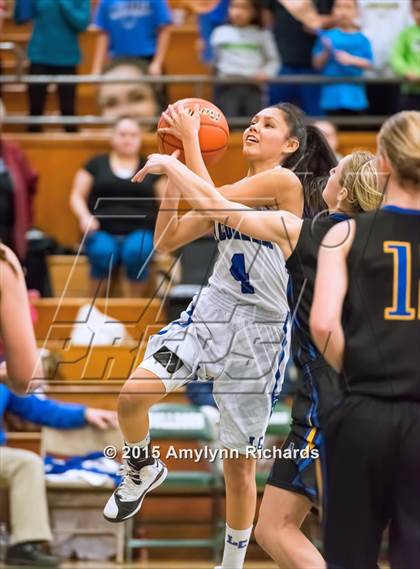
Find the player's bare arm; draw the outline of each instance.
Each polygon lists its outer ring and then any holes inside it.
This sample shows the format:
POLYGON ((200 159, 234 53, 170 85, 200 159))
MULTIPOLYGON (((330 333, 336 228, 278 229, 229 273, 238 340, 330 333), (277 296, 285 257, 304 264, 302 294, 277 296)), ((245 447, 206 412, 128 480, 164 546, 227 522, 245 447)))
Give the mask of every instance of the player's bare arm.
MULTIPOLYGON (((209 219, 222 222, 233 228, 252 235, 257 238, 278 243, 286 258, 290 255, 298 239, 302 223, 300 218, 287 211, 266 211, 255 210, 240 203, 228 199, 224 196, 237 193, 231 189, 221 192, 192 172, 174 157, 170 157, 162 155, 152 155, 142 170, 133 179, 140 182, 147 173, 165 173, 169 179, 169 194, 165 203, 165 207, 177 208, 179 197, 181 191, 192 205, 209 219)), ((206 221, 194 211, 187 214, 180 222, 172 215, 170 225, 163 225, 169 220, 170 212, 165 212, 158 221, 155 235, 162 235, 163 231, 169 236, 176 235, 171 239, 172 243, 179 243, 196 232, 208 230, 209 226, 205 227, 206 221)), ((252 179, 264 177, 265 181, 277 181, 277 177, 269 179, 267 175, 273 172, 265 172, 245 180, 250 191, 253 186, 248 183, 252 179)))
POLYGON ((2 245, 1 247, 4 258, 1 262, 0 271, 0 294, 2 302, 0 304, 0 326, 2 340, 6 356, 7 374, 7 383, 12 390, 21 394, 25 393, 33 376, 40 377, 37 367, 38 358, 34 331, 32 326, 28 299, 23 272, 16 256, 10 249, 2 245))
POLYGON ((319 255, 314 297, 311 313, 310 324, 312 336, 316 345, 325 358, 336 371, 340 371, 342 367, 345 341, 341 320, 344 300, 348 285, 348 274, 346 261, 354 236, 355 225, 353 221, 345 221, 334 226, 327 234, 323 240, 319 255))
POLYGON ((169 179, 162 199, 156 222, 154 237, 154 243, 155 249, 161 252, 171 252, 183 246, 208 233, 211 229, 211 220, 206 218, 199 213, 193 210, 181 216, 179 210, 180 191, 169 179))

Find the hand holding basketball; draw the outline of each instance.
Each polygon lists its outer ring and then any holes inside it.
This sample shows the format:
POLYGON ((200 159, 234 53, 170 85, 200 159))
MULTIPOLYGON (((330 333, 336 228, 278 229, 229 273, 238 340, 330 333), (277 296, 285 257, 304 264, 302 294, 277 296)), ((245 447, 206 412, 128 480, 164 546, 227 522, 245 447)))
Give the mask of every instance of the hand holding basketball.
POLYGON ((194 105, 193 109, 187 109, 180 101, 174 105, 169 105, 166 111, 162 112, 162 117, 169 126, 158 128, 158 134, 162 135, 169 134, 182 141, 183 141, 188 137, 198 135, 201 126, 201 122, 198 104, 194 105))
POLYGON ((229 136, 229 128, 225 117, 221 110, 214 104, 203 99, 192 98, 182 100, 171 106, 162 114, 158 124, 159 152, 169 154, 176 149, 181 151, 179 159, 184 162, 183 145, 184 140, 198 131, 198 136, 201 153, 206 164, 212 164, 221 158, 227 148, 229 136))

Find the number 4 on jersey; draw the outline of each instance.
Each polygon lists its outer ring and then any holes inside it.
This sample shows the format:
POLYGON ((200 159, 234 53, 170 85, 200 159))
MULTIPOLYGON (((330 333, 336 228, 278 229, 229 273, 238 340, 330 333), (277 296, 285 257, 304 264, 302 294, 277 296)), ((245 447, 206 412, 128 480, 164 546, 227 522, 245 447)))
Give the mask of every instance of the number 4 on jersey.
POLYGON ((241 292, 245 294, 254 294, 255 292, 254 287, 250 284, 249 273, 246 272, 245 263, 245 258, 244 254, 233 254, 232 261, 230 271, 232 275, 235 280, 241 283, 241 292))

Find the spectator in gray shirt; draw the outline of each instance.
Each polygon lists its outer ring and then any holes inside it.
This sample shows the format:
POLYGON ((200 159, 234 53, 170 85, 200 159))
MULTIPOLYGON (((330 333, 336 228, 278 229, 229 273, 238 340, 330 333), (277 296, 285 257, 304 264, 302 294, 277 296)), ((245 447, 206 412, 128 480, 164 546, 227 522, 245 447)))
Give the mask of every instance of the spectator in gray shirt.
POLYGON ((216 101, 220 108, 228 116, 243 117, 251 117, 263 107, 263 96, 262 83, 275 76, 280 66, 280 60, 275 42, 271 32, 263 28, 261 0, 230 0, 229 9, 229 23, 216 28, 211 36, 210 42, 215 54, 215 66, 217 75, 221 77, 237 78, 239 83, 220 86, 216 91, 216 101), (241 83, 241 78, 252 78, 261 83, 256 85, 241 83))

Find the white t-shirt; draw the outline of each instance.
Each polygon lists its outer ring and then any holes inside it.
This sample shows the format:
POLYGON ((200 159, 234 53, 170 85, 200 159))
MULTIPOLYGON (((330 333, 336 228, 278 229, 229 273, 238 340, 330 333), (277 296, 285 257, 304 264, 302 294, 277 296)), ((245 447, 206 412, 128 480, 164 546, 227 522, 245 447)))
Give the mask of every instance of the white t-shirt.
POLYGON ((386 73, 390 70, 389 61, 391 53, 392 47, 401 31, 413 21, 411 13, 411 0, 359 0, 359 7, 361 31, 368 37, 371 42, 374 58, 374 69, 379 72, 386 73))
POLYGON ((238 27, 227 24, 216 28, 211 35, 210 42, 215 54, 215 65, 219 76, 254 76, 259 72, 263 72, 272 77, 276 75, 280 65, 280 59, 274 39, 271 31, 261 29, 256 26, 238 27))

